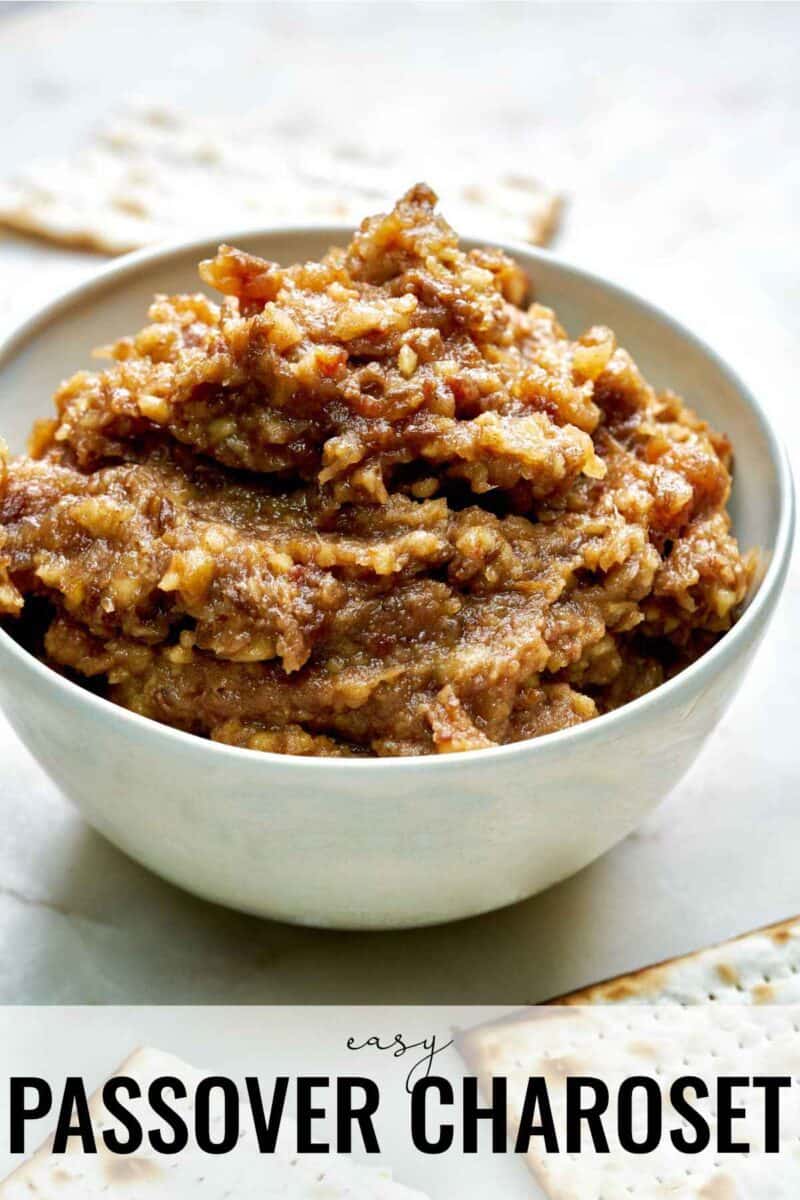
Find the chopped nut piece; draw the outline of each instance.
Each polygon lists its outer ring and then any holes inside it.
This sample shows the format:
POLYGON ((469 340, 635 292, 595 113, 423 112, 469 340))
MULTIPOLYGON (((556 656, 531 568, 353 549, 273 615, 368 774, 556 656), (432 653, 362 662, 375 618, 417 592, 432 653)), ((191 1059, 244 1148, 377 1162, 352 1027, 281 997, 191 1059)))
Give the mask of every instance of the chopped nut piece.
POLYGON ((167 424, 170 416, 170 407, 167 401, 163 398, 145 393, 139 396, 137 402, 139 410, 145 418, 159 424, 167 424))
POLYGON ((410 378, 414 373, 418 364, 418 358, 416 353, 409 345, 405 344, 401 348, 398 355, 398 367, 402 375, 406 378, 410 378))

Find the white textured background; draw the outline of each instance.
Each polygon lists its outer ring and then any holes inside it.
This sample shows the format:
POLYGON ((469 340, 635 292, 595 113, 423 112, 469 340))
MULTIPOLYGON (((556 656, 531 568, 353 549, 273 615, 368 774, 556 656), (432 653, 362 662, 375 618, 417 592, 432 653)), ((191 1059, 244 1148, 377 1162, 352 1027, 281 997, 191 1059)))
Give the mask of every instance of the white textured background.
MULTIPOLYGON (((124 102, 155 99, 211 113, 268 107, 278 127, 357 149, 417 145, 426 159, 451 134, 518 155, 520 164, 570 197, 558 252, 643 293, 694 327, 743 373, 779 422, 793 451, 800 452, 798 317, 800 313, 800 69, 800 7, 795 4, 621 5, 327 5, 0 5, 0 102, 2 171, 76 147, 94 123, 124 102)), ((447 928, 387 936, 316 933, 259 922, 190 899, 137 868, 86 828, 0 722, 0 1002, 528 1002, 800 911, 800 768, 796 708, 800 684, 800 578, 795 565, 780 613, 742 693, 689 777, 641 829, 597 864, 549 893, 510 910, 447 928)), ((0 331, 53 291, 86 274, 99 260, 0 234, 0 331)), ((42 397, 19 400, 41 410, 42 397)))

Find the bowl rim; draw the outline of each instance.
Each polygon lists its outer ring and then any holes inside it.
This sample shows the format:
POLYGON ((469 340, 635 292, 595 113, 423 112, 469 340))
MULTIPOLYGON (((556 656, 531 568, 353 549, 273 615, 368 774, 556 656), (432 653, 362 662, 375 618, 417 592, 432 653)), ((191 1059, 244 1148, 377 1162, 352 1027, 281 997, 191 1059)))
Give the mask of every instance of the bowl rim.
MULTIPOLYGON (((765 625, 774 610, 787 575, 793 544, 795 513, 795 498, 788 454, 765 409, 735 370, 706 342, 650 300, 559 255, 528 244, 478 236, 469 231, 459 238, 463 245, 495 245, 512 255, 549 264, 574 280, 596 286, 660 322, 710 360, 713 366, 727 379, 756 418, 767 445, 777 491, 778 509, 774 547, 758 589, 738 621, 715 645, 682 672, 642 696, 589 721, 534 738, 488 748, 443 754, 388 757, 318 757, 282 754, 228 745, 171 727, 117 705, 58 674, 20 645, 0 626, 0 652, 7 654, 23 669, 73 703, 86 705, 89 712, 144 735, 166 738, 178 753, 206 753, 251 767, 260 761, 265 769, 372 772, 438 770, 467 765, 487 767, 533 753, 543 756, 569 750, 574 742, 588 744, 619 732, 619 725, 648 713, 732 662, 747 643, 749 633, 765 625)), ((288 225, 250 226, 234 230, 198 232, 189 238, 162 243, 116 257, 80 282, 62 290, 47 303, 30 314, 0 340, 0 372, 50 322, 75 305, 102 294, 117 282, 127 281, 152 264, 191 252, 202 254, 214 243, 236 243, 263 237, 321 236, 334 245, 348 241, 353 231, 348 225, 301 222, 288 225)))

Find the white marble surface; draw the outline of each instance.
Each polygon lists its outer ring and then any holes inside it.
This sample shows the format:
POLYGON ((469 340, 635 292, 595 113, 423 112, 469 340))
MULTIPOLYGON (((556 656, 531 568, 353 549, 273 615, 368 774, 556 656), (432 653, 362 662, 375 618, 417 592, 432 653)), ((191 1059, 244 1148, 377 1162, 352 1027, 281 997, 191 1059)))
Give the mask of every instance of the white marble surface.
MULTIPOLYGON (((649 296, 696 328, 742 371, 780 422, 793 453, 800 453, 800 420, 797 413, 800 162, 797 141, 800 94, 796 59, 800 6, 785 5, 578 6, 183 6, 29 6, 3 13, 0 25, 0 97, 4 169, 76 144, 98 116, 137 96, 234 114, 242 106, 269 105, 282 128, 300 128, 374 154, 397 139, 418 139, 425 154, 450 132, 502 147, 570 197, 558 251, 649 296)), ((280 927, 204 905, 154 879, 87 829, 0 721, 0 1002, 398 1002, 519 1003, 534 1000, 800 911, 800 777, 795 708, 800 682, 800 576, 795 564, 781 609, 743 691, 689 777, 639 831, 595 865, 548 893, 513 909, 448 928, 389 935, 340 935, 280 927)), ((0 325, 8 326, 46 294, 90 271, 98 260, 0 234, 0 325)))

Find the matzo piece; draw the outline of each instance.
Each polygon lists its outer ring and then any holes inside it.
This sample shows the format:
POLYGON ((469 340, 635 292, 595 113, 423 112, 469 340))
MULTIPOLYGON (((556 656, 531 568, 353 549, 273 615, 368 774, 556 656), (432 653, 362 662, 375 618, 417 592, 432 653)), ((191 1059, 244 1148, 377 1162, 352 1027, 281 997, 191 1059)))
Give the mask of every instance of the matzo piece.
MULTIPOLYGON (((605 1121, 612 1153, 603 1156, 587 1148, 579 1155, 547 1154, 535 1138, 526 1160, 548 1200, 794 1200, 800 1193, 800 918, 795 918, 723 944, 579 991, 500 1023, 471 1031, 462 1038, 461 1050, 488 1095, 492 1076, 507 1076, 511 1127, 519 1120, 528 1079, 541 1074, 547 1081, 556 1127, 563 1138, 565 1107, 564 1078, 583 1074, 602 1078, 609 1086, 613 1103, 619 1081, 639 1074, 656 1078, 663 1089, 665 1130, 680 1125, 666 1098, 675 1077, 697 1075, 711 1083, 720 1076, 792 1076, 795 1086, 782 1097, 782 1153, 776 1156, 763 1153, 763 1108, 758 1095, 748 1095, 748 1117, 735 1123, 735 1136, 753 1147, 749 1156, 716 1155, 714 1133, 708 1150, 693 1156, 678 1155, 667 1138, 657 1151, 639 1157, 626 1153, 613 1141, 613 1117, 605 1121)), ((710 1100, 702 1110, 714 1130, 715 1112, 710 1100)))
POLYGON ((717 1001, 728 1004, 800 1004, 800 915, 788 920, 746 934, 732 940, 573 992, 549 1002, 557 1005, 632 1004, 698 1004, 717 1001))
POLYGON ((230 122, 175 113, 152 107, 124 114, 97 132, 84 150, 68 159, 33 165, 0 184, 0 224, 62 244, 116 254, 168 239, 270 224, 357 222, 366 210, 388 205, 410 178, 435 177, 453 220, 467 230, 489 230, 494 237, 548 244, 557 228, 561 199, 509 162, 494 161, 487 147, 451 146, 434 154, 416 146, 413 155, 399 151, 387 156, 322 145, 318 141, 281 135, 257 118, 232 127, 230 122), (485 183, 475 184, 468 175, 478 149, 485 183))
MULTIPOLYGON (((219 1156, 205 1154, 190 1145, 185 1151, 174 1156, 158 1156, 145 1145, 137 1155, 115 1156, 106 1149, 98 1133, 112 1123, 97 1092, 89 1103, 98 1149, 97 1155, 86 1155, 73 1142, 65 1155, 51 1154, 51 1139, 0 1185, 0 1200, 224 1200, 426 1200, 422 1194, 394 1183, 385 1171, 363 1166, 344 1156, 304 1156, 293 1153, 290 1139, 281 1146, 289 1121, 283 1118, 276 1154, 259 1154, 251 1122, 243 1113, 241 1128, 245 1131, 235 1151, 219 1156)), ((132 1077, 140 1084, 144 1096, 154 1077, 177 1076, 186 1086, 190 1099, 170 1102, 171 1107, 185 1115, 190 1111, 191 1095, 203 1074, 173 1056, 145 1048, 133 1054, 114 1074, 132 1077)), ((145 1130, 159 1124, 152 1116, 145 1119, 144 1102, 126 1101, 126 1107, 139 1112, 145 1130)), ((212 1138, 222 1116, 212 1116, 212 1138)))

